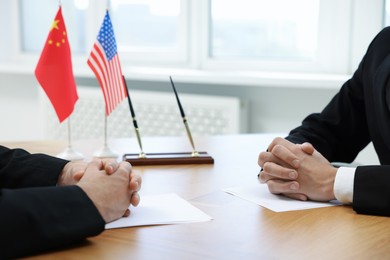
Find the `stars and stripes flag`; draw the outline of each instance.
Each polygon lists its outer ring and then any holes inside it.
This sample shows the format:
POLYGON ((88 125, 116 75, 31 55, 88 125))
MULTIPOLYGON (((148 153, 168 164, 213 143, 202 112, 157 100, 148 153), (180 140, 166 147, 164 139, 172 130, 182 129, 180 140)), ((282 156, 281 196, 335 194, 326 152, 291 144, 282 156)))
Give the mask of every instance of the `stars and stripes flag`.
POLYGON ((87 62, 94 73, 101 87, 103 93, 106 106, 106 115, 108 116, 127 95, 121 69, 113 27, 109 14, 107 10, 101 27, 97 37, 97 40, 94 44, 87 62))
POLYGON ((73 73, 70 47, 68 42, 67 33, 60 6, 55 17, 39 60, 35 70, 35 75, 39 83, 45 92, 53 106, 60 122, 62 122, 72 114, 75 104, 78 99, 75 80, 73 73))

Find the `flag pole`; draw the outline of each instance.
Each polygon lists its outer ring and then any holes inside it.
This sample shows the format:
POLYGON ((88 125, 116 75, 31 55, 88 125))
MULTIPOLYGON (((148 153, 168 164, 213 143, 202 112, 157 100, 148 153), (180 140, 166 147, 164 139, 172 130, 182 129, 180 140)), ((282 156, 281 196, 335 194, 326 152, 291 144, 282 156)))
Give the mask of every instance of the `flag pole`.
MULTIPOLYGON (((117 51, 117 47, 112 24, 108 9, 109 3, 107 0, 107 8, 102 25, 100 29, 95 43, 88 58, 87 63, 94 73, 102 89, 106 105, 106 109, 105 113, 106 119, 125 96, 122 89, 123 85, 121 68, 117 51), (106 76, 113 80, 106 80, 106 76), (99 55, 98 53, 102 53, 104 55, 99 55), (105 49, 101 46, 107 47, 105 49), (111 98, 116 97, 118 98, 111 98)), ((104 147, 99 151, 95 153, 95 156, 100 157, 117 157, 117 154, 111 152, 105 143, 104 147)), ((107 121, 105 121, 105 141, 107 138, 107 121)))
POLYGON ((104 130, 104 145, 107 146, 107 115, 105 115, 104 130))
POLYGON ((71 147, 71 123, 70 116, 67 121, 68 131, 68 147, 71 147))
POLYGON ((108 125, 107 121, 107 117, 108 117, 106 113, 104 113, 104 142, 103 147, 94 153, 94 156, 98 158, 117 158, 118 156, 118 154, 117 154, 111 150, 108 146, 107 137, 107 125, 108 125))
POLYGON ((70 160, 80 160, 85 157, 72 149, 71 143, 70 116, 74 109, 75 104, 78 99, 77 89, 73 73, 70 47, 67 36, 65 23, 62 14, 61 1, 59 1, 59 7, 53 22, 58 30, 50 30, 47 39, 63 39, 55 44, 55 48, 52 47, 53 41, 47 40, 44 45, 42 52, 35 70, 35 75, 38 81, 50 100, 61 124, 65 119, 68 119, 68 146, 64 152, 59 154, 58 157, 70 160), (57 95, 60 90, 61 95, 57 95))
POLYGON ((67 120, 68 139, 68 147, 61 153, 56 156, 58 157, 67 160, 72 161, 83 160, 84 158, 84 156, 80 153, 73 149, 71 141, 71 116, 69 116, 67 120))

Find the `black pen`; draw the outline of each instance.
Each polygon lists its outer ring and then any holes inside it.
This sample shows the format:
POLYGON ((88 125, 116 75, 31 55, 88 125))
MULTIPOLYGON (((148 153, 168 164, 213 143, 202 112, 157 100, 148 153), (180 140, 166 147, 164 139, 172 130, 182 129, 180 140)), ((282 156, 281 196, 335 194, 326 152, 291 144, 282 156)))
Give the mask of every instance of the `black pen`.
POLYGON ((135 114, 132 104, 131 100, 127 86, 127 83, 123 74, 123 79, 128 99, 129 106, 132 118, 133 124, 138 142, 140 149, 141 153, 140 151, 139 157, 141 158, 145 158, 146 156, 144 152, 143 151, 141 139, 139 130, 135 114))
POLYGON ((180 111, 187 134, 193 149, 192 156, 196 157, 200 154, 196 151, 193 139, 188 124, 184 111, 184 110, 179 99, 177 92, 175 87, 171 75, 170 77, 171 85, 172 85, 176 98, 180 111))

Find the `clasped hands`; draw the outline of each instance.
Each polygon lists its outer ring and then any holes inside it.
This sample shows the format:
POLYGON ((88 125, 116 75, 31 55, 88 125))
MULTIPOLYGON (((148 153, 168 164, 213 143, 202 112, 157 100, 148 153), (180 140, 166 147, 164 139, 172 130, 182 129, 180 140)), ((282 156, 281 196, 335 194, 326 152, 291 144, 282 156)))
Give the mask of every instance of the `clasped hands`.
POLYGON ((140 199, 138 192, 141 188, 142 180, 141 176, 133 173, 131 165, 127 162, 121 162, 119 163, 112 159, 97 160, 97 159, 88 163, 84 162, 70 162, 65 165, 60 175, 57 183, 59 186, 70 185, 78 185, 87 195, 92 201, 105 221, 107 223, 120 218, 130 216, 129 205, 138 206, 140 199))
POLYGON ((258 177, 260 182, 267 184, 270 192, 274 194, 281 194, 294 199, 301 200, 328 201, 335 199, 333 188, 337 169, 309 143, 297 144, 292 143, 282 137, 277 137, 270 144, 267 151, 261 152, 258 159, 258 163, 262 170, 258 177))

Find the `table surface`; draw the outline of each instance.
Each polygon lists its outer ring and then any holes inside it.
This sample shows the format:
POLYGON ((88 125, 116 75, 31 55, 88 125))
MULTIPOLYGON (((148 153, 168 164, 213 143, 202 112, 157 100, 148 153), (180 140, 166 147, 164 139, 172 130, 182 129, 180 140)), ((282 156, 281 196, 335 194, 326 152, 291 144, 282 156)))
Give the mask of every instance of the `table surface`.
MULTIPOLYGON (((89 238, 86 241, 63 250, 50 252, 28 258, 31 259, 208 259, 377 259, 385 259, 390 257, 390 218, 357 214, 348 206, 341 206, 277 213, 223 192, 222 189, 234 186, 242 186, 256 182, 259 169, 257 159, 259 152, 265 150, 275 134, 248 134, 205 137, 196 137, 196 146, 199 151, 207 151, 215 160, 213 165, 136 166, 132 169, 143 176, 141 195, 176 193, 212 217, 212 221, 207 222, 137 227, 107 230, 95 237, 89 238)), ((166 137, 154 138, 143 138, 144 152, 187 152, 192 150, 186 137, 166 137)), ((23 142, 1 143, 11 147, 22 147, 31 152, 43 152, 56 155, 66 148, 66 142, 52 141, 23 142)), ((109 139, 108 144, 111 149, 119 154, 139 152, 136 139, 109 139)), ((73 147, 85 155, 87 161, 102 145, 102 141, 95 140, 73 141, 73 147)))

